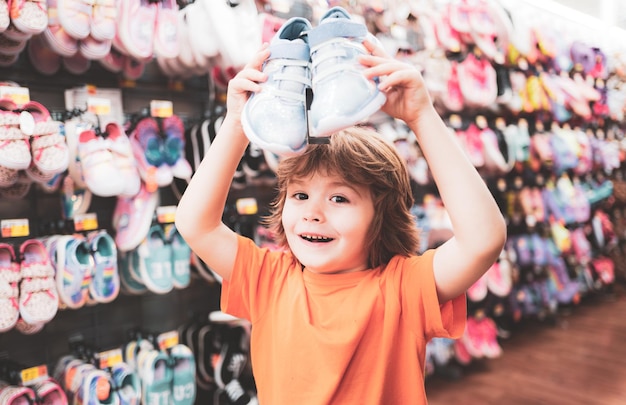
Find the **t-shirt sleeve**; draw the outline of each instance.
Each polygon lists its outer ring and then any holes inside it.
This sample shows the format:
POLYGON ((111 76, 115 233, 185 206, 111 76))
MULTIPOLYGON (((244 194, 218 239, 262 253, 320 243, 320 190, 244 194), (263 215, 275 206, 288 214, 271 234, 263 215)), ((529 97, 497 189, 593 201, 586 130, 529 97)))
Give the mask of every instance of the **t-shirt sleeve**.
POLYGON ((427 341, 435 337, 458 338, 463 334, 467 318, 466 295, 462 294, 455 298, 442 304, 439 301, 436 290, 433 267, 433 260, 435 251, 431 249, 426 251, 420 256, 406 260, 403 272, 402 294, 405 311, 409 318, 409 322, 423 329, 424 336, 427 341))
POLYGON ((236 317, 249 320, 253 323, 264 313, 276 284, 281 282, 284 277, 280 277, 280 274, 285 274, 288 268, 287 263, 292 262, 292 255, 282 252, 270 251, 269 249, 259 247, 249 238, 238 235, 238 247, 236 260, 229 280, 223 280, 220 301, 222 311, 236 317))

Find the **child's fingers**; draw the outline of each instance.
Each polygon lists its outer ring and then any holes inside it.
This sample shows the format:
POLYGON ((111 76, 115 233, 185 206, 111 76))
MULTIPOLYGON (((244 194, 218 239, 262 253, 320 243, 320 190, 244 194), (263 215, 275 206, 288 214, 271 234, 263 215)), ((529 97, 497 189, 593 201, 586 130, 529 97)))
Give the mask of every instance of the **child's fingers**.
POLYGON ((378 44, 371 40, 367 38, 362 42, 367 51, 371 54, 377 56, 383 57, 387 56, 387 55, 383 48, 378 44))
POLYGON ((253 68, 259 70, 262 68, 264 62, 266 61, 270 54, 269 46, 267 43, 263 43, 263 44, 259 50, 248 62, 244 67, 244 69, 249 68, 253 68))

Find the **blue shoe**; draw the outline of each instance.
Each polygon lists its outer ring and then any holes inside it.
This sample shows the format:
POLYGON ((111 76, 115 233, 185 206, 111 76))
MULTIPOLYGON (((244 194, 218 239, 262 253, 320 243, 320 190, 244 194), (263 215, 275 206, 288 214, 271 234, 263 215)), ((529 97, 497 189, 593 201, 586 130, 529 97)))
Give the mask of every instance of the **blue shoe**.
POLYGON ((387 99, 377 86, 377 82, 367 79, 361 72, 365 69, 357 59, 359 55, 368 53, 362 44, 363 39, 369 38, 376 42, 375 36, 369 34, 366 26, 353 20, 346 10, 340 7, 333 7, 323 15, 318 26, 308 34, 312 67, 311 68, 313 98, 309 117, 312 137, 323 137, 362 122, 380 109, 387 99))
POLYGON ((88 234, 88 241, 92 252, 94 267, 92 280, 89 286, 89 292, 91 297, 96 301, 100 303, 108 303, 114 300, 118 296, 120 288, 120 282, 117 258, 118 260, 117 249, 113 237, 104 230, 94 231, 88 234))
POLYGON ((171 247, 167 245, 165 236, 161 225, 153 225, 150 229, 147 236, 137 249, 139 261, 139 271, 142 280, 146 287, 152 292, 158 294, 166 294, 174 288, 172 272, 172 254, 171 247))
POLYGON ((282 156, 297 154, 306 146, 307 134, 306 105, 305 90, 311 86, 310 59, 310 51, 306 35, 312 28, 309 21, 300 17, 293 17, 284 23, 270 43, 270 57, 265 63, 262 71, 268 75, 268 80, 262 84, 263 88, 261 92, 253 94, 246 104, 242 113, 242 123, 244 131, 249 140, 261 148, 282 156))

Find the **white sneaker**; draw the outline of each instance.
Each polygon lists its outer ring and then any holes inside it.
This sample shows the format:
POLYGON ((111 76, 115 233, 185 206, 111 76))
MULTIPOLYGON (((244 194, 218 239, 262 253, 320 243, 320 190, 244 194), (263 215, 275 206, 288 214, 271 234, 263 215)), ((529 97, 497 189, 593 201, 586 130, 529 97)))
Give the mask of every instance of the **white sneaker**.
POLYGON ((313 99, 309 116, 311 128, 311 136, 318 137, 328 136, 337 131, 362 122, 378 110, 386 101, 385 95, 379 91, 375 81, 367 79, 362 73, 364 68, 357 59, 358 56, 367 52, 361 42, 367 37, 377 41, 373 35, 369 34, 366 26, 353 20, 346 10, 340 7, 333 7, 322 16, 319 25, 308 34, 311 53, 313 99))
POLYGON ((311 86, 310 65, 310 52, 306 34, 312 28, 309 21, 300 17, 293 17, 283 24, 270 43, 270 56, 262 69, 268 76, 268 80, 262 84, 263 88, 261 92, 252 95, 246 104, 242 114, 242 124, 247 137, 261 148, 282 156, 299 153, 306 145, 307 131, 305 90, 311 86))

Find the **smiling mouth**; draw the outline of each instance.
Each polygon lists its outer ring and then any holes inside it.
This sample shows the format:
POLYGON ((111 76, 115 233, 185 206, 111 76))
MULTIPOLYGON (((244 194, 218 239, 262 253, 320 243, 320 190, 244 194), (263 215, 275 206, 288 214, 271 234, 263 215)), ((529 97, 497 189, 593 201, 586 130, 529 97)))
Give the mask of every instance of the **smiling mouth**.
POLYGON ((309 242, 320 243, 324 243, 333 241, 335 239, 326 237, 311 235, 300 235, 301 238, 309 242))

